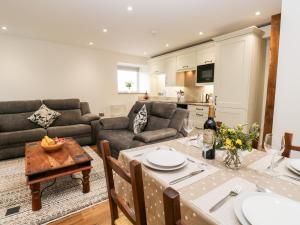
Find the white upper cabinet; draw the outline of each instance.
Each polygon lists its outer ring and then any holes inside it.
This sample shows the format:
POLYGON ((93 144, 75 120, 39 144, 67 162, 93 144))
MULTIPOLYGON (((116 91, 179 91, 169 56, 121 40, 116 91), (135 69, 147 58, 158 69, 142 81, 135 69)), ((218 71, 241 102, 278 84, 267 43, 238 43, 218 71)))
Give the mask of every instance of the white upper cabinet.
POLYGON ((194 52, 189 53, 180 55, 177 56, 177 71, 181 71, 194 70, 196 67, 196 53, 194 52))
POLYGON ((165 72, 166 78, 165 85, 168 86, 176 86, 176 57, 170 57, 172 58, 167 58, 165 61, 165 72))
POLYGON ((216 50, 213 46, 212 48, 209 48, 197 51, 197 65, 202 65, 206 64, 215 63, 216 50))
POLYGON ((149 67, 150 75, 152 75, 156 74, 156 75, 165 73, 165 63, 163 59, 159 59, 161 60, 154 61, 150 61, 149 63, 149 67))
POLYGON ((262 59, 263 48, 262 47, 262 36, 263 32, 259 29, 255 27, 251 27, 243 30, 221 36, 213 39, 216 41, 216 57, 214 83, 214 93, 217 98, 216 102, 217 108, 217 112, 216 113, 217 119, 227 124, 235 126, 239 123, 248 123, 259 122, 261 117, 262 95, 262 90, 261 83, 263 82, 262 59))

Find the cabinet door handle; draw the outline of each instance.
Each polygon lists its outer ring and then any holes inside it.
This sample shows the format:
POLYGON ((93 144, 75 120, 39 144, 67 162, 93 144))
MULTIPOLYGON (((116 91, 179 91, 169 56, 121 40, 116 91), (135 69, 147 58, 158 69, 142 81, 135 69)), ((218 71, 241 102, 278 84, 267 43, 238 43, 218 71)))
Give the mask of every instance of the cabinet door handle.
POLYGON ((208 63, 212 63, 212 60, 207 60, 203 63, 207 64, 208 63))
POLYGON ((203 111, 205 109, 201 108, 195 108, 198 110, 202 110, 203 111))
POLYGON ((203 114, 200 114, 196 113, 196 115, 203 117, 203 114))

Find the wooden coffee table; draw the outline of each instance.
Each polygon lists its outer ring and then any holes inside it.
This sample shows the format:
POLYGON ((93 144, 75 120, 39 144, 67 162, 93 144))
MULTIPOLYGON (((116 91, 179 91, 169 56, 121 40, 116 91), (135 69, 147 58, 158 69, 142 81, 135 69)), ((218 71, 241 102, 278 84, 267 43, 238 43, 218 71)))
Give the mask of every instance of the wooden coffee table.
POLYGON ((89 178, 89 174, 92 167, 91 162, 92 158, 85 151, 74 139, 70 138, 66 138, 66 142, 61 149, 55 152, 49 153, 45 152, 43 148, 40 145, 41 141, 37 142, 27 143, 25 146, 25 174, 27 177, 27 183, 30 187, 32 196, 32 210, 35 211, 41 209, 41 196, 40 183, 55 179, 62 176, 71 175, 75 173, 82 172, 83 177, 82 179, 83 189, 83 193, 87 193, 90 191, 89 178))

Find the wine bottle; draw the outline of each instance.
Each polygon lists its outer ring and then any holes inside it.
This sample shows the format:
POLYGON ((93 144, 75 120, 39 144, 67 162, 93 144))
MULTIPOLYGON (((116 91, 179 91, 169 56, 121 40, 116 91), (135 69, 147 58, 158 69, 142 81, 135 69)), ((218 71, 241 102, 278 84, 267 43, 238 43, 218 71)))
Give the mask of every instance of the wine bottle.
POLYGON ((209 111, 208 118, 205 123, 204 125, 203 140, 203 149, 204 147, 202 154, 203 158, 208 159, 215 159, 215 144, 216 132, 217 128, 216 123, 214 120, 215 114, 215 110, 214 105, 210 105, 209 107, 209 111))

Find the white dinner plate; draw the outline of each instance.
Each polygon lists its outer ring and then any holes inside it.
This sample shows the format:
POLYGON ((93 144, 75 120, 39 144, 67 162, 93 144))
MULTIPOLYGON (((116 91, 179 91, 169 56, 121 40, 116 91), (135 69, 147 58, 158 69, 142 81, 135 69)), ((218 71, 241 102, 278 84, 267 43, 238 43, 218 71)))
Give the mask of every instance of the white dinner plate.
POLYGON ((145 166, 155 170, 162 171, 171 171, 178 170, 184 167, 188 164, 188 161, 187 160, 183 162, 183 163, 178 166, 174 167, 163 167, 157 166, 151 163, 146 159, 148 158, 144 158, 143 161, 143 165, 145 165, 145 166))
POLYGON ((297 170, 288 163, 287 165, 286 165, 289 170, 295 174, 300 176, 300 171, 297 170))
POLYGON ((159 149, 161 150, 153 151, 146 155, 146 158, 150 163, 160 167, 175 167, 179 166, 185 162, 186 161, 186 157, 182 154, 178 152, 167 149, 159 149))
POLYGON ((245 199, 251 196, 256 195, 259 193, 257 192, 244 192, 246 193, 242 193, 237 196, 234 201, 234 206, 233 204, 235 214, 239 221, 242 225, 250 225, 250 224, 247 220, 243 214, 242 209, 242 204, 245 199))
POLYGON ((288 164, 300 173, 300 159, 289 159, 288 162, 288 164))
POLYGON ((257 193, 257 195, 250 196, 245 199, 242 204, 242 211, 245 217, 246 217, 250 224, 255 225, 281 225, 285 224, 292 225, 299 225, 300 203, 278 195, 267 193, 257 193))

